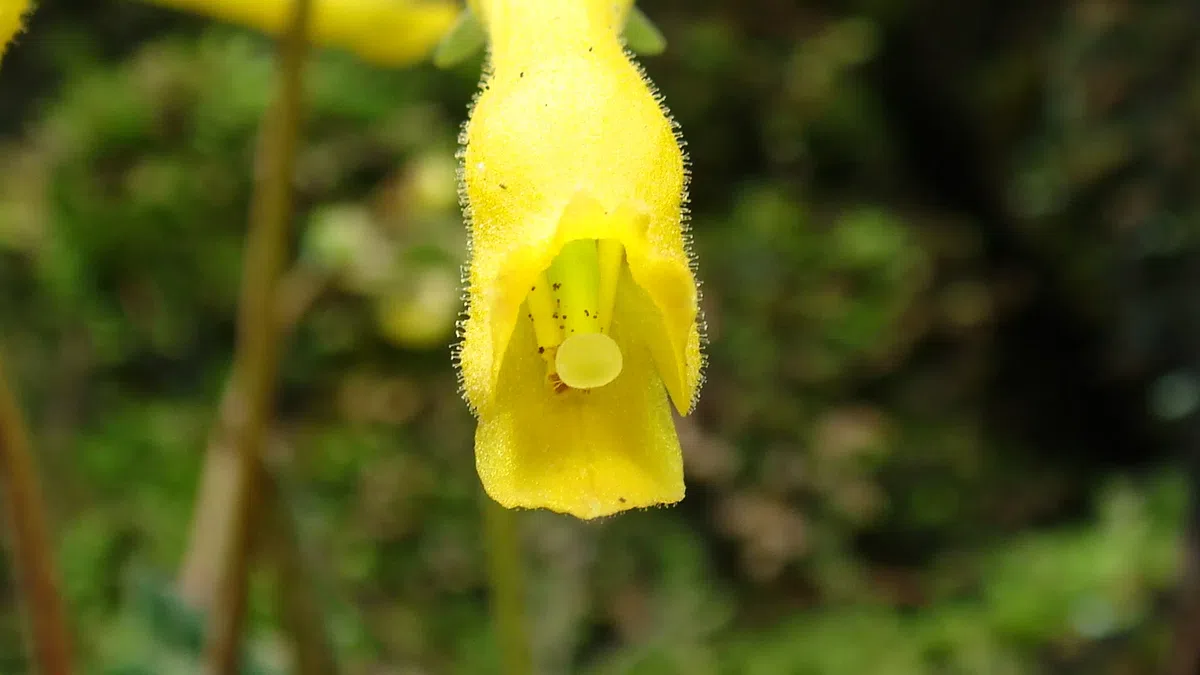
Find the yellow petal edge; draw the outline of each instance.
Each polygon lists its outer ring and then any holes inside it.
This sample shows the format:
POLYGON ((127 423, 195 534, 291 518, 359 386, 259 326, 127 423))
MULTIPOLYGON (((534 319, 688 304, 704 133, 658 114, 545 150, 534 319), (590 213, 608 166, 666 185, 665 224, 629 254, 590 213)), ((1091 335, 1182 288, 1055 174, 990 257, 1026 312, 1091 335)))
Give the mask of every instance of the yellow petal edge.
POLYGON ((0 0, 0 57, 3 57, 9 43, 21 28, 24 14, 29 10, 30 4, 28 0, 0 0))
POLYGON ((683 414, 689 413, 701 383, 702 360, 697 291, 684 232, 685 160, 675 129, 646 78, 624 50, 619 35, 631 3, 596 0, 477 0, 471 7, 481 18, 489 37, 489 69, 462 137, 462 188, 472 243, 466 311, 458 357, 465 395, 477 416, 476 465, 486 492, 505 507, 546 508, 586 519, 634 508, 678 502, 684 495, 682 460, 669 402, 683 414), (576 395, 560 395, 544 384, 545 365, 536 353, 534 330, 521 308, 533 285, 567 242, 581 239, 616 240, 625 253, 610 332, 624 354, 623 370, 611 384, 576 395))
MULTIPOLYGON (((315 0, 309 28, 311 39, 315 44, 345 49, 372 63, 395 66, 411 65, 425 58, 454 22, 458 13, 457 4, 449 0, 315 0)), ((293 0, 143 0, 150 3, 207 16, 273 34, 283 31, 293 0)))

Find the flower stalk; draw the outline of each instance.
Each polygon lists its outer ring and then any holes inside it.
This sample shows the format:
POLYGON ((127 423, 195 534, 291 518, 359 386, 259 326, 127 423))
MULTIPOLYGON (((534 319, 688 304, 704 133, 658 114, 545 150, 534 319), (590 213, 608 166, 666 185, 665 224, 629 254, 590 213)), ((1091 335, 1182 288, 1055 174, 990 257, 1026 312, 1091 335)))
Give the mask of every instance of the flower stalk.
POLYGON ((503 675, 528 675, 532 672, 531 643, 527 628, 528 623, 525 613, 525 597, 526 591, 518 517, 518 513, 504 508, 485 495, 482 499, 483 519, 488 557, 488 565, 494 632, 498 643, 503 675))
POLYGON ((263 459, 267 429, 274 402, 274 390, 279 361, 278 300, 279 283, 287 252, 288 232, 293 213, 292 183, 299 136, 304 62, 307 54, 307 30, 313 0, 294 0, 280 47, 279 89, 273 107, 266 113, 255 168, 256 174, 244 260, 233 387, 243 400, 246 417, 236 441, 241 467, 235 504, 234 532, 218 593, 218 601, 211 616, 205 671, 214 675, 232 675, 238 671, 251 557, 254 548, 256 528, 263 523, 264 486, 263 459))
POLYGON ((69 675, 72 671, 72 650, 67 628, 65 609, 59 591, 50 534, 27 429, 14 394, 8 384, 0 362, 0 494, 5 495, 20 600, 28 620, 29 641, 32 647, 34 666, 41 675, 69 675))

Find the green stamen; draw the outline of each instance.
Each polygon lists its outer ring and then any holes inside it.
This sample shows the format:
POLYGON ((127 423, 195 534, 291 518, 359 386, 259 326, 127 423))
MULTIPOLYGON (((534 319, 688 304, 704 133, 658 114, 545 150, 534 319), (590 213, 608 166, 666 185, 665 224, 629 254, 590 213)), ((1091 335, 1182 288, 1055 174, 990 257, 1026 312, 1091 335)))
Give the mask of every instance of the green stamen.
POLYGON ((547 378, 554 391, 561 392, 571 389, 591 389, 607 385, 620 374, 623 364, 622 354, 615 340, 609 337, 618 281, 624 258, 624 247, 617 241, 584 239, 566 243, 546 272, 540 275, 531 289, 527 301, 539 352, 547 364, 547 378))
POLYGON ((598 307, 601 331, 607 334, 610 328, 615 302, 618 281, 620 277, 621 267, 624 261, 624 247, 619 241, 611 239, 604 239, 597 242, 599 269, 600 276, 599 281, 598 307))
POLYGON ((599 332, 599 324, 597 318, 600 277, 596 240, 574 240, 565 244, 549 269, 548 274, 557 302, 556 307, 565 338, 574 333, 599 332))

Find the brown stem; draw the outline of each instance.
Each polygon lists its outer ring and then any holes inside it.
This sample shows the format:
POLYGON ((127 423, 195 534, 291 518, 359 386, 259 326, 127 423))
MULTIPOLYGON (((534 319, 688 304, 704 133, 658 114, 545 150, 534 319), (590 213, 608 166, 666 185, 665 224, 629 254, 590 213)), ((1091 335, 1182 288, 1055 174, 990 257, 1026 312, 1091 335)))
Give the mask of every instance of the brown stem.
POLYGON ((1200 534, 1193 523, 1183 539, 1182 546, 1183 569, 1176 591, 1178 605, 1175 610, 1173 644, 1164 671, 1167 675, 1197 675, 1200 671, 1200 534))
POLYGON ((241 414, 244 408, 231 379, 227 383, 218 408, 216 423, 211 431, 205 452, 198 493, 194 506, 187 549, 180 570, 176 586, 179 596, 192 607, 207 614, 212 611, 220 579, 221 565, 227 558, 231 546, 237 491, 241 474, 235 443, 244 422, 241 414))
MULTIPOLYGON (((227 556, 232 544, 237 489, 242 475, 236 444, 245 424, 245 407, 234 386, 237 379, 231 376, 219 405, 217 419, 208 439, 198 495, 193 512, 187 549, 181 564, 176 586, 178 594, 193 607, 204 612, 211 611, 217 591, 221 565, 227 556)), ((277 343, 284 346, 293 330, 327 285, 327 275, 298 265, 287 273, 280 282, 277 343)))
POLYGON ((15 397, 6 380, 0 362, 0 486, 7 497, 17 575, 22 603, 27 614, 35 665, 43 675, 69 675, 72 671, 72 650, 67 631, 64 606, 58 591, 50 536, 26 426, 15 397))
POLYGON ((306 56, 306 31, 312 0, 294 0, 287 29, 281 41, 279 97, 265 118, 256 165, 255 186, 245 253, 238 325, 239 333, 232 385, 245 406, 245 422, 237 438, 240 467, 233 534, 220 585, 217 605, 211 615, 205 670, 214 675, 232 675, 238 671, 251 554, 262 501, 263 483, 262 458, 268 420, 272 409, 279 357, 276 309, 278 285, 287 249, 288 230, 292 216, 292 184, 300 121, 303 64, 306 56))

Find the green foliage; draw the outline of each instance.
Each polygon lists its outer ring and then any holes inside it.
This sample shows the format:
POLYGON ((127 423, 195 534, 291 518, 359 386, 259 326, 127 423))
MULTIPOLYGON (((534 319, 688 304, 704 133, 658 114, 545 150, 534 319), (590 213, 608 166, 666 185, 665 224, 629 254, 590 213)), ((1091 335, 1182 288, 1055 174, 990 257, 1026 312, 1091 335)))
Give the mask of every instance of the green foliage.
MULTIPOLYGON (((934 194, 923 168, 954 153, 907 139, 900 107, 923 93, 885 87, 898 63, 886 36, 940 21, 912 3, 873 2, 803 13, 778 3, 778 18, 722 3, 697 3, 678 15, 644 3, 672 44, 647 64, 687 137, 693 163, 693 226, 710 344, 707 383, 696 414, 681 421, 690 493, 681 506, 584 524, 547 514, 523 515, 532 582, 530 611, 539 673, 792 675, 1086 672, 1149 672, 1161 661, 1167 628, 1161 600, 1176 578, 1175 545, 1185 512, 1182 479, 1157 455, 1148 479, 1116 470, 1063 414, 1051 433, 1030 433, 1032 411, 1005 416, 1003 403, 1028 405, 1029 389, 1006 389, 1006 369, 1055 359, 1035 346, 1004 362, 1005 322, 1046 267, 1058 272, 1071 310, 1116 333, 1110 266, 1126 251, 1173 260, 1192 240, 1185 201, 1127 199, 1128 212, 1094 196, 1137 155, 1139 122, 1098 106, 1073 116, 1071 104, 1098 100, 1082 83, 1107 82, 1106 30, 1140 45, 1164 9, 1138 10, 1113 25, 1062 10, 1061 34, 1040 24, 991 50, 939 32, 951 72, 933 80, 965 83, 933 127, 961 115, 982 141, 986 196, 934 194), (1049 265, 997 264, 997 218, 1049 265), (1094 216, 1148 210, 1147 226, 1098 230, 1094 216), (1062 81, 1029 73, 1031 52, 1062 59, 1062 81), (1043 85, 1050 112, 1028 113, 1029 81, 1043 85)), ((272 77, 270 44, 237 32, 144 24, 134 41, 68 9, 45 19, 41 57, 64 68, 23 128, 8 129, 0 159, 0 329, 31 408, 58 524, 60 561, 88 673, 194 673, 204 618, 178 600, 170 581, 184 553, 198 478, 228 368, 253 152, 272 77)), ((494 673, 472 445, 473 428, 449 363, 465 245, 454 182, 455 133, 477 77, 473 70, 387 72, 322 53, 310 66, 292 282, 310 299, 289 341, 272 450, 313 563, 329 627, 347 672, 494 673)), ((254 580, 250 674, 288 672, 270 573, 254 580)), ((0 593, 0 672, 23 672, 15 607, 0 593)), ((1163 104, 1181 126, 1196 107, 1163 104)), ((21 77, 15 52, 0 79, 21 77)), ((128 19, 146 11, 124 3, 113 10, 128 19)), ((1096 414, 1084 426, 1109 429, 1096 414)))
MULTIPOLYGON (((1068 652, 1079 641, 1128 637, 1152 618, 1155 590, 1173 579, 1176 553, 1175 528, 1183 508, 1183 488, 1178 480, 1159 480, 1141 488, 1117 485, 1100 496, 1101 521, 1091 529, 1064 529, 1025 536, 1015 546, 978 553, 973 565, 971 589, 956 589, 931 599, 920 613, 900 614, 886 607, 863 606, 806 615, 783 623, 766 634, 739 638, 729 647, 726 673, 817 673, 833 675, 865 672, 910 675, 926 673, 1027 673, 1036 669, 1029 646, 1068 652)), ((960 557, 946 563, 959 567, 967 560, 960 557)), ((945 577, 959 576, 962 570, 952 570, 945 577)))

